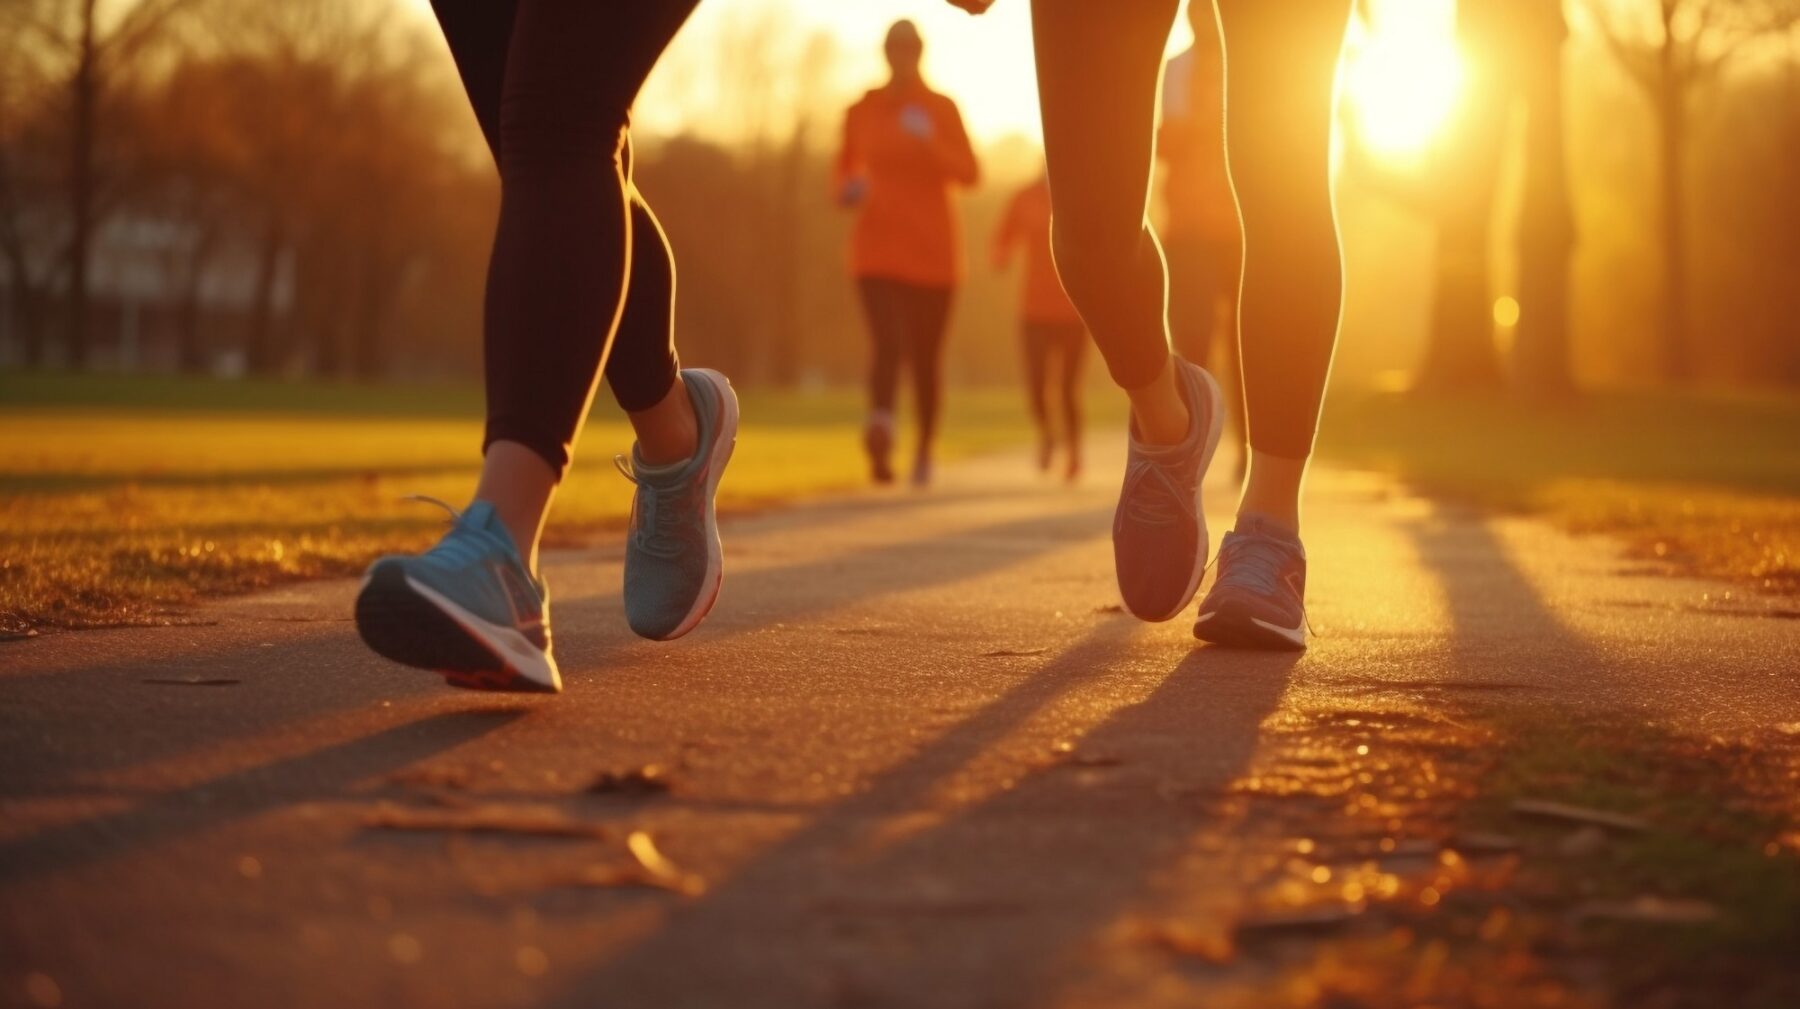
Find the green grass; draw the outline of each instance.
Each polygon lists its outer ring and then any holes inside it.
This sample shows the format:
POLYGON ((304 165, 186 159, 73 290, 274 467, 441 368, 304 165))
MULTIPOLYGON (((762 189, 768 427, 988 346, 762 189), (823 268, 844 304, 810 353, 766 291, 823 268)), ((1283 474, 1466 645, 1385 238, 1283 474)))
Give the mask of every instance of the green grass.
POLYGON ((1427 491, 1489 506, 1545 514, 1578 531, 1601 531, 1623 536, 1635 554, 1693 572, 1737 580, 1770 592, 1800 593, 1800 397, 1717 397, 1646 395, 1593 395, 1562 407, 1534 407, 1507 400, 1434 400, 1402 395, 1340 396, 1329 406, 1319 447, 1323 458, 1391 473, 1427 491))
MULTIPOLYGON (((354 573, 379 553, 425 546, 441 528, 441 512, 400 498, 416 492, 460 504, 473 489, 481 430, 481 395, 466 386, 380 388, 312 383, 238 382, 91 376, 0 376, 0 595, 0 630, 16 634, 47 626, 72 627, 166 621, 200 596, 252 589, 295 579, 354 573)), ((802 496, 859 485, 866 479, 857 437, 863 408, 857 392, 840 390, 811 394, 744 392, 744 421, 731 477, 721 490, 721 508, 739 512, 802 496)), ((632 444, 628 425, 611 405, 595 410, 577 448, 578 465, 560 492, 548 540, 554 544, 579 543, 620 525, 628 513, 631 487, 614 470, 609 457, 632 444)), ((945 426, 943 457, 969 456, 1022 442, 1029 431, 1017 391, 976 389, 953 396, 945 426)))
POLYGON ((1515 718, 1502 754, 1469 815, 1480 827, 1516 834, 1527 851, 1517 884, 1538 893, 1556 893, 1574 901, 1627 901, 1644 895, 1706 902, 1718 910, 1716 921, 1694 924, 1588 922, 1562 941, 1570 947, 1606 951, 1614 962, 1615 984, 1629 990, 1672 988, 1707 994, 1714 1005, 1788 1007, 1800 993, 1800 972, 1791 955, 1800 945, 1800 868, 1793 783, 1800 770, 1800 737, 1777 729, 1743 741, 1688 737, 1625 719, 1544 720, 1540 712, 1528 722, 1515 718), (1610 834, 1604 847, 1587 853, 1551 852, 1573 827, 1521 820, 1509 811, 1516 799, 1548 800, 1639 817, 1653 826, 1643 833, 1610 834))

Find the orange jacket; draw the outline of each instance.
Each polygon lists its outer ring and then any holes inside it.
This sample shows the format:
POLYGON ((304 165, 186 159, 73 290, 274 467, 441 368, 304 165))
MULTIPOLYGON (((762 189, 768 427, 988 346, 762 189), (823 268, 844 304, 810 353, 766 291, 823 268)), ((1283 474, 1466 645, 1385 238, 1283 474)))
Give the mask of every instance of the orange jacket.
POLYGON ((858 277, 878 277, 928 286, 953 286, 962 274, 960 235, 954 206, 953 185, 973 186, 979 170, 958 110, 952 100, 921 85, 900 89, 893 86, 872 90, 848 110, 833 180, 841 199, 850 186, 861 187, 860 211, 853 230, 850 251, 851 272, 858 277))
POLYGON ((1025 254, 1025 275, 1021 290, 1021 314, 1025 322, 1059 324, 1079 323, 1081 319, 1063 289, 1054 266, 1050 237, 1052 209, 1048 179, 1040 174, 1038 179, 1017 192, 1011 200, 994 239, 993 256, 996 267, 1004 268, 1010 263, 1015 249, 1023 247, 1025 254))

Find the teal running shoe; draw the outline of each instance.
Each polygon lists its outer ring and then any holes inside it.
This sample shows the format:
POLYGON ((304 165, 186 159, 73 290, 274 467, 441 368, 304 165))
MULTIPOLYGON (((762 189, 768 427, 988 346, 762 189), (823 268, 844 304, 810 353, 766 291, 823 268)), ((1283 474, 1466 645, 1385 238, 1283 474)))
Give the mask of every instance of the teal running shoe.
POLYGON ((445 508, 452 515, 453 527, 436 546, 422 554, 384 556, 371 566, 355 603, 355 621, 362 639, 378 654, 406 665, 439 672, 450 685, 469 689, 553 693, 561 691, 560 673, 552 655, 546 585, 530 573, 490 503, 478 501, 461 513, 440 501, 424 498, 445 508))
POLYGON ((636 485, 625 558, 623 594, 628 624, 636 634, 652 640, 674 640, 693 630, 714 607, 722 582, 722 548, 717 529, 715 498, 719 482, 733 452, 739 420, 738 400, 726 377, 710 369, 685 369, 680 373, 699 422, 698 448, 691 460, 664 466, 647 466, 634 445, 629 466, 621 455, 617 460, 620 471, 636 485))
POLYGON ((1216 451, 1223 425, 1222 396, 1214 378, 1202 368, 1174 356, 1177 384, 1189 408, 1190 428, 1181 444, 1151 445, 1138 440, 1134 423, 1129 437, 1126 473, 1113 525, 1115 565, 1121 596, 1128 611, 1141 619, 1154 622, 1167 621, 1183 611, 1197 592, 1207 561, 1209 541, 1200 499, 1202 478, 1216 451))

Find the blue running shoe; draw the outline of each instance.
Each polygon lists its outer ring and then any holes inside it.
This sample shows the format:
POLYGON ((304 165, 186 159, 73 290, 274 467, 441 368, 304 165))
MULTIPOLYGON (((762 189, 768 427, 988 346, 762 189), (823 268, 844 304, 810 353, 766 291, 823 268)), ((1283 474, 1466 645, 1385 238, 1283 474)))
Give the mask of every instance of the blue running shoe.
POLYGON ((420 555, 392 555, 377 560, 369 570, 355 604, 355 620, 362 639, 377 653, 404 664, 441 673, 450 685, 471 689, 554 693, 562 690, 559 672, 551 652, 547 587, 530 573, 490 503, 478 501, 460 514, 440 501, 425 498, 449 510, 454 526, 435 547, 420 555))
POLYGON ((1146 621, 1167 621, 1182 612, 1194 597, 1205 569, 1209 543, 1200 500, 1201 481, 1218 445, 1223 424, 1222 397, 1216 382, 1204 369, 1173 356, 1178 383, 1190 410, 1190 431, 1180 444, 1165 446, 1147 445, 1131 433, 1124 483, 1112 530, 1117 580, 1126 609, 1146 621))
POLYGON ((1217 579, 1202 604, 1193 630, 1197 639, 1224 645, 1258 649, 1301 650, 1306 647, 1307 623, 1304 608, 1306 557, 1302 544, 1294 534, 1259 518, 1240 519, 1235 530, 1226 534, 1220 550, 1217 579))
POLYGON ((682 463, 655 467, 645 464, 634 446, 629 467, 620 456, 619 470, 637 485, 624 564, 624 600, 628 624, 637 635, 654 640, 671 640, 687 634, 705 618, 717 600, 722 580, 722 548, 718 534, 714 501, 721 477, 732 454, 739 421, 738 400, 726 377, 714 370, 686 368, 680 373, 700 424, 696 455, 682 463))

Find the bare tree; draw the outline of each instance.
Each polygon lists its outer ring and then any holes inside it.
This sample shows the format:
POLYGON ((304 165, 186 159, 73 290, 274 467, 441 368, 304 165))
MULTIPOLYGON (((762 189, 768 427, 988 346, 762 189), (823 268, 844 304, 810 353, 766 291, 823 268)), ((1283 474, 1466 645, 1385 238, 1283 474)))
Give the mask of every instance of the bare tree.
POLYGON ((1657 137, 1663 292, 1664 302, 1659 334, 1663 377, 1672 382, 1688 382, 1696 376, 1689 342, 1689 295, 1686 175, 1691 121, 1696 106, 1727 68, 1755 39, 1791 28, 1800 18, 1800 0, 1586 0, 1587 9, 1610 50, 1652 106, 1657 137))
POLYGON ((89 348, 89 275, 93 240, 107 212, 105 186, 99 161, 106 125, 104 107, 114 88, 142 64, 192 0, 130 0, 123 8, 96 0, 15 0, 10 17, 17 17, 34 57, 66 95, 67 151, 66 202, 68 216, 66 334, 69 362, 78 367, 85 363, 89 348))

